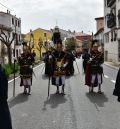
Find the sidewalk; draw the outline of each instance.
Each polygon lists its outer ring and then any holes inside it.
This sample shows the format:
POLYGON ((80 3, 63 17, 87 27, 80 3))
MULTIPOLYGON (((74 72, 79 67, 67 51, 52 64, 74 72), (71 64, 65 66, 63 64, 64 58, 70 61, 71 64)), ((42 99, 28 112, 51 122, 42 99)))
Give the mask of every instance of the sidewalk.
POLYGON ((106 66, 110 67, 114 69, 117 69, 117 71, 120 67, 120 65, 117 65, 112 62, 106 62, 105 60, 104 65, 108 65, 106 66))

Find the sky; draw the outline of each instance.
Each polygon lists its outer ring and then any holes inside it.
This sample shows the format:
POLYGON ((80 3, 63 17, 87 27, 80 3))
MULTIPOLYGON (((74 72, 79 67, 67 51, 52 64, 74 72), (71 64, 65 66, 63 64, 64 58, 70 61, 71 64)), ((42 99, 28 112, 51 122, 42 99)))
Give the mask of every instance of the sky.
MULTIPOLYGON (((22 33, 26 33, 30 31, 30 29, 34 30, 38 28, 49 29, 53 28, 57 25, 62 29, 68 30, 69 29, 72 31, 80 32, 82 31, 86 33, 96 32, 96 23, 95 18, 103 16, 103 0, 0 0, 0 3, 4 4, 6 6, 11 9, 11 11, 10 9, 11 14, 15 15, 19 18, 20 17, 21 18, 22 28, 22 33)), ((0 6, 0 11, 5 11, 5 13, 7 9, 1 5, 0 6)))

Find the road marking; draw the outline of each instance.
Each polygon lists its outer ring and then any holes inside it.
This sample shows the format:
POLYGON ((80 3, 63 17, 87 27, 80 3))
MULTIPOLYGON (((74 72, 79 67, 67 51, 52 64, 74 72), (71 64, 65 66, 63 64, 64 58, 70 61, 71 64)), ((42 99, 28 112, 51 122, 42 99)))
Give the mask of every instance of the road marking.
MULTIPOLYGON (((42 62, 41 64, 37 66, 34 68, 32 69, 36 69, 42 65, 44 64, 42 62)), ((12 79, 13 80, 8 81, 8 84, 14 81, 14 79, 12 79)), ((16 81, 20 76, 19 76, 15 78, 16 81)))
POLYGON ((106 75, 104 75, 105 78, 110 78, 106 75))
POLYGON ((112 81, 115 85, 116 81, 115 80, 111 80, 111 83, 112 81))

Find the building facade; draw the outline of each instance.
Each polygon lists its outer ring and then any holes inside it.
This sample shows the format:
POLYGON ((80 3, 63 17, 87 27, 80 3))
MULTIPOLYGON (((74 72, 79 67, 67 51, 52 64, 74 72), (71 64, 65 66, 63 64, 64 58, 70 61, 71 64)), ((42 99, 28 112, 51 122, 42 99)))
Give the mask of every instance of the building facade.
POLYGON ((99 45, 104 45, 104 17, 97 17, 99 18, 95 18, 96 22, 96 33, 94 34, 94 38, 97 42, 99 45))
POLYGON ((104 26, 105 24, 104 29, 104 49, 105 61, 110 61, 116 64, 120 64, 120 0, 104 0, 104 26))
POLYGON ((36 54, 36 58, 39 59, 41 58, 39 57, 43 57, 42 56, 46 51, 47 48, 48 50, 51 45, 50 42, 51 44, 52 36, 52 31, 40 28, 39 28, 35 30, 33 30, 33 31, 26 34, 25 33, 25 38, 24 39, 32 49, 33 52, 33 49, 36 54), (32 33, 32 38, 31 36, 32 33))
MULTIPOLYGON (((9 13, 11 12, 7 10, 7 14, 6 12, 0 12, 0 31, 1 29, 4 33, 5 35, 4 34, 3 36, 8 44, 9 43, 12 41, 11 46, 11 59, 13 63, 13 59, 14 57, 16 58, 20 57, 19 56, 22 52, 21 37, 21 19, 9 13), (13 35, 17 34, 16 35, 16 36, 13 35), (7 37, 6 39, 5 37, 6 34, 6 38, 7 37), (14 50, 15 48, 15 52, 14 50), (15 53, 15 57, 14 55, 15 53)), ((4 63, 8 63, 8 51, 6 45, 0 41, 1 42, 0 44, 1 44, 0 48, 1 46, 1 52, 0 50, 1 54, 0 55, 4 63)))
POLYGON ((77 32, 76 34, 77 48, 78 48, 82 51, 84 49, 89 49, 91 45, 92 37, 93 36, 82 32, 77 32))

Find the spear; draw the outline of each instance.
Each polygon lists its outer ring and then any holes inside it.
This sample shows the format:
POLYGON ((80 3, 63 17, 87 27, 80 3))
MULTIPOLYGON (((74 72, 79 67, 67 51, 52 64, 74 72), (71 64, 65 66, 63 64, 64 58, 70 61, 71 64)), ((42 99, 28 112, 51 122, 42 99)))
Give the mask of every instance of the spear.
POLYGON ((48 86, 48 96, 49 98, 50 90, 50 82, 51 78, 49 74, 48 86))

